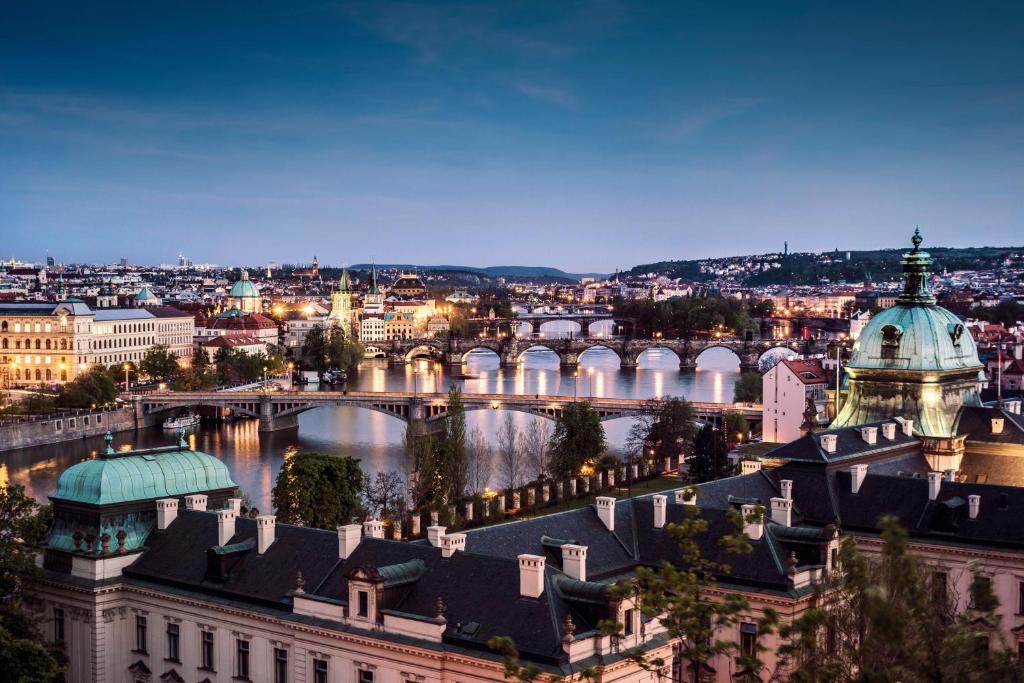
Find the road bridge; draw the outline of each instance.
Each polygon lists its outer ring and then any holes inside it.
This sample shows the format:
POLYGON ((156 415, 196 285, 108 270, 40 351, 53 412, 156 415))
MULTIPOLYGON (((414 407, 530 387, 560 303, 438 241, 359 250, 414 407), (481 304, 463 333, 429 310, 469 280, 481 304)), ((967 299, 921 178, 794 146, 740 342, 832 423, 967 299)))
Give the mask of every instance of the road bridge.
MULTIPOLYGON (((259 431, 266 432, 298 427, 297 415, 305 411, 327 405, 351 406, 377 411, 420 426, 428 432, 432 424, 438 424, 448 415, 448 394, 407 392, 297 391, 287 392, 215 391, 181 392, 165 391, 133 396, 136 418, 140 426, 151 422, 155 414, 174 409, 205 406, 228 409, 237 414, 259 419, 259 431)), ((578 400, 588 401, 604 421, 643 413, 653 402, 645 399, 591 397, 578 399, 568 396, 490 394, 462 393, 462 400, 466 411, 481 410, 513 410, 551 419, 559 417, 567 405, 578 400)), ((739 412, 752 422, 761 422, 761 408, 758 404, 708 403, 693 402, 695 417, 705 421, 720 421, 727 412, 739 412)))
POLYGON ((498 355, 502 367, 513 367, 522 362, 525 352, 538 347, 548 349, 558 355, 562 368, 577 368, 581 355, 590 349, 603 348, 614 352, 618 356, 621 368, 636 368, 641 354, 652 349, 667 349, 678 357, 680 371, 694 371, 697 366, 697 358, 710 348, 724 348, 736 355, 742 371, 756 371, 760 357, 774 349, 784 348, 800 354, 822 353, 825 348, 822 342, 813 340, 747 340, 735 338, 718 338, 695 340, 673 340, 665 339, 649 340, 614 337, 560 338, 552 339, 508 336, 501 338, 484 337, 473 339, 442 339, 432 338, 396 340, 374 344, 375 350, 386 356, 392 364, 405 364, 419 357, 429 357, 454 366, 462 365, 470 352, 479 349, 489 350, 498 355))

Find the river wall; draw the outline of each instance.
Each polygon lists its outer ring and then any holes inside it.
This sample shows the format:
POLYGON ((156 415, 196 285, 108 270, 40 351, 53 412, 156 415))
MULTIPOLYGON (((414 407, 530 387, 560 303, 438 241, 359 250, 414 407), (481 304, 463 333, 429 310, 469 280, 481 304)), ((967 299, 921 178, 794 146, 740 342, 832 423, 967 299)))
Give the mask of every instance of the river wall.
POLYGON ((36 417, 18 422, 8 423, 0 425, 0 452, 22 448, 57 443, 61 443, 104 434, 108 431, 114 433, 133 430, 142 425, 137 424, 134 409, 129 407, 111 410, 86 411, 43 417, 36 417))

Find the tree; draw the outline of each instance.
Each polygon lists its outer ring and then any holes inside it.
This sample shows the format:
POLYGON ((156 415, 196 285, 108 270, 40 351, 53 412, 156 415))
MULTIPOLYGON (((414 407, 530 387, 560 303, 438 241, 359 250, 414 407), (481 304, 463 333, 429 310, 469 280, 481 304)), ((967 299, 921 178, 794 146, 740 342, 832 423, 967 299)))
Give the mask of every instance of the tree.
POLYGON ((326 333, 325 354, 328 366, 349 372, 354 370, 362 360, 364 353, 362 346, 356 341, 347 337, 340 325, 333 325, 326 333))
POLYGON ((445 475, 448 492, 448 500, 456 500, 464 495, 468 480, 468 461, 466 449, 466 429, 465 412, 460 388, 454 384, 449 387, 448 398, 448 412, 444 422, 442 441, 446 451, 444 461, 446 470, 445 475))
POLYGON ((598 414, 588 402, 574 402, 566 405, 556 422, 551 442, 551 470, 558 477, 576 476, 584 464, 592 463, 598 459, 606 448, 604 429, 598 414))
POLYGON ((77 377, 72 381, 62 386, 58 395, 56 402, 59 407, 72 408, 88 408, 103 405, 114 401, 118 395, 117 385, 106 370, 100 367, 93 367, 87 372, 77 377))
POLYGON ((333 456, 312 452, 302 452, 292 456, 284 461, 272 492, 272 498, 279 522, 331 529, 350 523, 361 513, 360 497, 363 481, 363 476, 358 460, 348 457, 333 456))
POLYGON ((437 449, 437 440, 432 435, 419 432, 414 424, 410 423, 405 430, 404 443, 406 471, 412 503, 415 508, 420 508, 440 501, 443 495, 442 480, 438 475, 436 463, 437 449))
POLYGON ((508 488, 515 488, 523 484, 524 462, 524 438, 517 427, 511 414, 507 413, 499 429, 497 436, 497 444, 498 468, 502 483, 508 488))
POLYGON ((933 574, 934 567, 909 553, 907 532, 892 517, 880 519, 882 546, 879 556, 870 558, 861 555, 852 537, 843 539, 839 557, 843 574, 833 573, 818 589, 815 605, 789 624, 778 627, 781 644, 778 650, 780 669, 787 669, 788 680, 805 683, 827 680, 848 683, 858 681, 905 682, 952 681, 993 682, 1024 680, 1015 650, 1005 642, 989 643, 990 635, 1000 633, 998 605, 988 581, 972 580, 970 606, 965 613, 954 614, 955 596, 946 594, 945 574, 933 574))
POLYGON ((762 376, 757 372, 746 372, 741 374, 734 387, 734 401, 742 403, 760 403, 762 400, 762 376))
POLYGON ((627 437, 626 448, 632 462, 651 455, 659 460, 666 458, 674 459, 690 450, 696 432, 694 412, 689 402, 682 398, 670 398, 652 402, 642 413, 633 424, 627 437))
POLYGON ((534 477, 541 480, 550 473, 550 455, 551 433, 547 420, 541 419, 533 419, 529 425, 525 435, 524 446, 527 463, 534 477))
POLYGON ((382 518, 393 514, 399 511, 400 502, 403 498, 403 491, 404 483, 400 474, 395 471, 385 472, 379 471, 372 477, 368 473, 364 475, 362 490, 364 509, 368 516, 374 518, 382 518))
POLYGON ((689 477, 692 482, 699 483, 715 480, 731 474, 726 454, 727 448, 723 432, 710 424, 705 424, 696 434, 693 444, 693 452, 689 459, 689 477))
POLYGON ((727 411, 724 416, 724 424, 723 429, 727 445, 743 442, 750 430, 750 426, 749 422, 743 414, 735 411, 727 411))
POLYGON ((316 323, 306 334, 302 349, 302 355, 305 362, 317 372, 322 373, 327 367, 328 338, 323 325, 316 323))
POLYGON ((55 683, 65 680, 65 674, 51 652, 42 645, 43 640, 25 611, 23 603, 23 585, 39 573, 35 561, 44 544, 51 515, 49 506, 41 507, 31 498, 25 495, 23 487, 14 485, 0 487, 0 595, 4 596, 0 604, 0 679, 28 683, 55 683))
POLYGON ((139 371, 153 379, 158 379, 172 381, 182 372, 176 356, 170 352, 166 345, 155 345, 148 350, 139 364, 139 371))
POLYGON ((491 447, 484 434, 478 427, 474 427, 469 434, 467 444, 467 458, 468 462, 467 491, 470 495, 481 494, 490 482, 493 454, 491 447))

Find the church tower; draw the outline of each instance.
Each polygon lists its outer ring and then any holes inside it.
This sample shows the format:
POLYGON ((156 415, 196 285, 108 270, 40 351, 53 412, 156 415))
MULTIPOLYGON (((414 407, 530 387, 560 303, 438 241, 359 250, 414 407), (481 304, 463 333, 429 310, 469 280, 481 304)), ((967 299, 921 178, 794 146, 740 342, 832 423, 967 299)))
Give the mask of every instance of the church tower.
POLYGON ((364 299, 364 314, 369 315, 380 314, 384 314, 384 295, 378 285, 376 267, 372 265, 370 287, 364 299))
POLYGON ((351 326, 352 314, 351 301, 352 291, 347 268, 343 268, 337 290, 331 294, 331 312, 328 318, 328 327, 336 325, 342 329, 347 338, 351 335, 351 326))

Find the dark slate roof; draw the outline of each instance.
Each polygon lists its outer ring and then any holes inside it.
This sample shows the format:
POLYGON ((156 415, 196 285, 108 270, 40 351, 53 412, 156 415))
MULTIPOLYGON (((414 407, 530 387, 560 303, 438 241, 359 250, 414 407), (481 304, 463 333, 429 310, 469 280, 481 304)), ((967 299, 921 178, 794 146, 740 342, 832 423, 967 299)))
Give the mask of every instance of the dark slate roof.
POLYGON ((846 427, 819 431, 804 436, 767 453, 762 457, 769 459, 826 463, 848 463, 853 460, 880 456, 904 449, 909 450, 918 446, 920 442, 916 437, 903 434, 902 425, 895 420, 883 420, 853 427, 846 427), (836 452, 830 453, 825 451, 821 445, 821 437, 826 434, 833 434, 837 436, 836 452), (862 427, 878 427, 877 440, 874 445, 867 443, 861 436, 862 427), (895 437, 890 440, 883 437, 881 425, 891 423, 896 425, 895 437))
POLYGON ((1020 446, 1024 445, 1024 416, 1010 412, 998 407, 962 406, 958 414, 954 427, 955 433, 961 435, 968 435, 967 441, 1020 446), (992 418, 1003 418, 1004 424, 1002 432, 997 434, 992 433, 992 418))
POLYGON ((702 509, 717 509, 724 510, 733 507, 730 498, 756 499, 763 505, 768 507, 771 497, 779 497, 779 490, 778 480, 772 477, 767 469, 749 474, 736 476, 705 483, 697 486, 697 505, 702 509))

